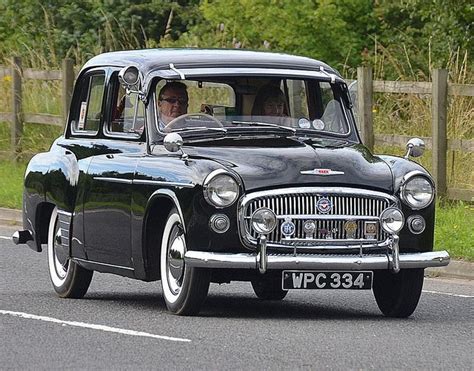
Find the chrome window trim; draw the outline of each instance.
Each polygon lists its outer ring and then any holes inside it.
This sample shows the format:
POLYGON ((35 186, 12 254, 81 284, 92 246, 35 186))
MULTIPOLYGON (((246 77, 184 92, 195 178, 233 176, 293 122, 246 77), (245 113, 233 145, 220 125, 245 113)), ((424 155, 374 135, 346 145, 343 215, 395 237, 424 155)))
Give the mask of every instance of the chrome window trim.
MULTIPOLYGON (((302 70, 294 69, 272 68, 239 67, 224 68, 226 67, 214 68, 211 67, 207 68, 194 68, 180 69, 181 72, 184 73, 187 79, 201 77, 230 76, 275 76, 280 77, 305 78, 317 78, 326 81, 331 82, 331 77, 326 73, 316 70, 302 70)), ((148 73, 147 80, 144 85, 148 85, 151 80, 155 77, 159 77, 163 79, 174 79, 181 80, 181 75, 170 69, 159 69, 148 73)), ((341 83, 345 83, 344 79, 334 74, 335 78, 335 82, 341 83)))

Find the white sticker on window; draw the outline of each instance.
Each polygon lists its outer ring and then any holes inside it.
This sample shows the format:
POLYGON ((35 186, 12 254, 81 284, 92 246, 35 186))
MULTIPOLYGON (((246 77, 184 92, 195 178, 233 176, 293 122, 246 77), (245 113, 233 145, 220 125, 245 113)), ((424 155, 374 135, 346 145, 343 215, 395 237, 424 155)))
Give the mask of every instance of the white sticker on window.
POLYGON ((78 127, 77 125, 78 130, 83 130, 84 128, 85 121, 86 117, 87 106, 87 102, 82 102, 81 105, 79 118, 78 127))

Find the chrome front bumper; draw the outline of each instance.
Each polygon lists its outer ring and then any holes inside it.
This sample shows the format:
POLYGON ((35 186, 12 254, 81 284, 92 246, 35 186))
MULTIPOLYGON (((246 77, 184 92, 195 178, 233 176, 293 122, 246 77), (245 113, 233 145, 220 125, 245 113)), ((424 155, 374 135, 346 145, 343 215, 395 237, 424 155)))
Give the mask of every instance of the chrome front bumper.
MULTIPOLYGON (((279 270, 286 269, 311 270, 384 270, 393 269, 393 263, 391 255, 382 254, 376 255, 353 256, 343 255, 324 255, 306 254, 296 255, 268 254, 266 257, 266 269, 275 269, 279 270)), ((237 254, 225 253, 218 253, 195 251, 187 251, 185 254, 185 264, 192 267, 215 268, 259 269, 259 255, 250 253, 241 253, 237 254)), ((399 253, 399 268, 403 269, 408 268, 416 268, 439 267, 448 265, 450 260, 449 254, 445 251, 438 251, 434 252, 414 253, 399 253)))

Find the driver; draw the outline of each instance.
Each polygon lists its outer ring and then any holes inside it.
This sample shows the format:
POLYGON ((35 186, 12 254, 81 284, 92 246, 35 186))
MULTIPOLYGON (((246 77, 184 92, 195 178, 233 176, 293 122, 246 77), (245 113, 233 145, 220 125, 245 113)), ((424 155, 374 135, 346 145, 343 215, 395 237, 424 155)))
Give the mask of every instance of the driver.
POLYGON ((159 114, 159 120, 160 130, 163 131, 165 126, 174 119, 182 115, 187 113, 188 105, 188 94, 186 85, 180 82, 173 81, 165 84, 161 89, 158 96, 158 102, 157 102, 159 114))

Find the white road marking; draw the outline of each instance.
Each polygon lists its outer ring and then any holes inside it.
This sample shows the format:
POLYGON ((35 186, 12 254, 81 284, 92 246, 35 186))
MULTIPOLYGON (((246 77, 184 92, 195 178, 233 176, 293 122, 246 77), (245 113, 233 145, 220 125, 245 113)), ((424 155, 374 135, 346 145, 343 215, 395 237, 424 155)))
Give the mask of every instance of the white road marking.
POLYGON ((0 236, 0 240, 1 239, 11 240, 13 238, 5 236, 0 236))
POLYGON ((146 337, 171 341, 182 342, 191 342, 191 340, 189 339, 172 337, 154 334, 138 331, 124 329, 106 326, 73 321, 66 321, 50 317, 36 315, 22 312, 18 312, 5 310, 0 310, 0 314, 10 315, 12 316, 43 321, 56 323, 64 326, 66 325, 91 329, 117 333, 126 335, 146 337))
POLYGON ((458 294, 443 292, 434 291, 428 290, 422 290, 422 292, 426 293, 437 294, 450 296, 466 298, 474 298, 474 296, 458 294))

